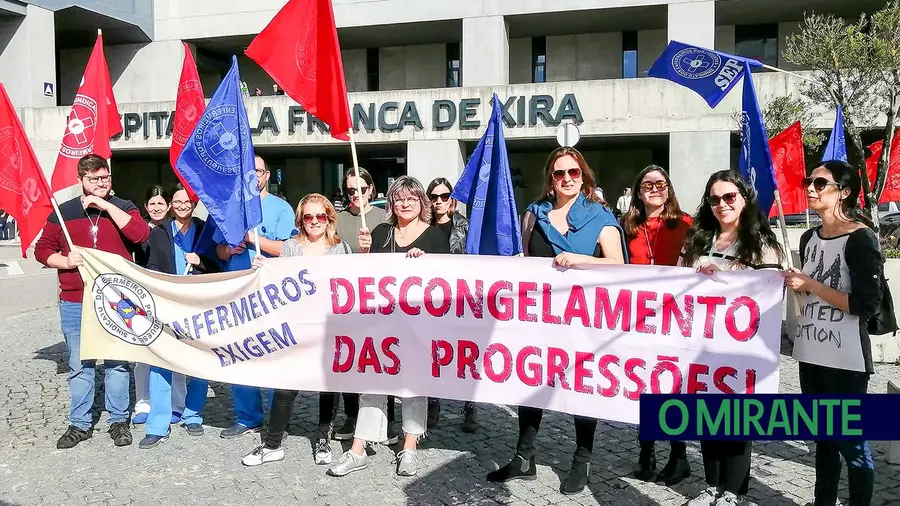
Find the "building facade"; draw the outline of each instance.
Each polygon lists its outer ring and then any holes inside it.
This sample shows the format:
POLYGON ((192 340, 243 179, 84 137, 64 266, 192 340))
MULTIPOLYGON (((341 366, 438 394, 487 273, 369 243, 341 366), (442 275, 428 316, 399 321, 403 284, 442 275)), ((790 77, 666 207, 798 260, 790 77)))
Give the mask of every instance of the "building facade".
MULTIPOLYGON (((557 145, 557 128, 563 120, 576 123, 580 134, 579 148, 592 166, 608 200, 614 201, 642 168, 652 163, 668 168, 684 209, 691 213, 699 203, 707 174, 736 164, 738 140, 734 112, 741 106, 739 89, 712 111, 695 93, 644 74, 671 39, 757 58, 771 65, 801 73, 780 57, 787 36, 797 31, 804 12, 812 10, 850 17, 882 8, 883 0, 525 0, 333 0, 361 165, 374 173, 378 192, 384 192, 390 179, 402 174, 414 175, 427 185, 435 176, 457 180, 489 117, 493 93, 503 102, 510 162, 520 210, 542 193, 544 160, 557 145)), ((99 27, 104 31, 105 50, 125 131, 112 143, 115 193, 140 203, 150 184, 176 182, 167 158, 185 41, 194 52, 206 96, 211 97, 230 64, 231 54, 238 54, 241 76, 251 95, 246 101, 256 151, 273 167, 273 191, 283 191, 294 204, 307 192, 331 193, 342 184, 339 174, 351 164, 349 144, 331 139, 319 121, 273 88, 274 82, 242 52, 284 4, 285 0, 147 0, 122 1, 0 0, 0 33, 7 42, 0 55, 0 78, 10 93, 46 173, 52 172, 70 107, 99 27)), ((782 73, 762 72, 753 74, 761 102, 782 95, 799 93, 800 80, 782 73)), ((834 114, 823 111, 814 127, 831 128, 834 114)))

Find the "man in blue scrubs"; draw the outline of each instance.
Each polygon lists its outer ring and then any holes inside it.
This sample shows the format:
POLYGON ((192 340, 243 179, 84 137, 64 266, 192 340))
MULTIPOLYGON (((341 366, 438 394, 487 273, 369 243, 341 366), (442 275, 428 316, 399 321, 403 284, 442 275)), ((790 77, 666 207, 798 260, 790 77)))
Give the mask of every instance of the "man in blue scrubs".
MULTIPOLYGON (((221 232, 217 231, 215 239, 217 243, 217 255, 225 264, 225 271, 234 271, 248 269, 252 267, 252 259, 260 250, 265 257, 276 257, 280 255, 284 241, 298 233, 295 227, 295 213, 287 202, 269 193, 268 189, 271 173, 261 156, 255 156, 255 163, 262 208, 262 222, 257 228, 259 235, 259 245, 253 244, 257 237, 249 230, 244 241, 236 247, 232 247, 225 243, 221 232)), ((262 393, 260 388, 233 384, 232 389, 236 421, 234 425, 222 431, 219 435, 224 438, 235 438, 258 431, 263 425, 262 393)), ((267 403, 272 404, 272 392, 269 388, 266 392, 267 403)))

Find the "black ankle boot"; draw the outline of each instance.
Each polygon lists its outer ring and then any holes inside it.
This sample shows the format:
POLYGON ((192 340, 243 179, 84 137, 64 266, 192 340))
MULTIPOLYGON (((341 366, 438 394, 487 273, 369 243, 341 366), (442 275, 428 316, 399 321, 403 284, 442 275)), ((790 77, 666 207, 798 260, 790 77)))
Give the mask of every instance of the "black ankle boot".
POLYGON ((666 465, 656 478, 656 482, 662 482, 668 486, 676 485, 691 475, 691 468, 686 456, 686 446, 683 442, 672 442, 672 449, 668 461, 666 465))
POLYGON ((565 495, 573 495, 582 492, 588 483, 590 474, 591 453, 583 448, 578 448, 574 454, 571 468, 567 476, 560 485, 560 492, 565 495))
POLYGON ((654 442, 641 442, 641 447, 639 457, 639 469, 634 472, 634 477, 642 481, 653 481, 656 477, 656 463, 654 442))
POLYGON ((478 428, 476 417, 476 406, 472 403, 466 403, 464 410, 464 421, 462 427, 463 432, 470 433, 475 433, 478 428))
POLYGON ((486 479, 490 482, 501 483, 516 479, 532 480, 536 479, 536 470, 534 462, 534 456, 526 460, 517 454, 509 463, 495 471, 488 474, 486 479))

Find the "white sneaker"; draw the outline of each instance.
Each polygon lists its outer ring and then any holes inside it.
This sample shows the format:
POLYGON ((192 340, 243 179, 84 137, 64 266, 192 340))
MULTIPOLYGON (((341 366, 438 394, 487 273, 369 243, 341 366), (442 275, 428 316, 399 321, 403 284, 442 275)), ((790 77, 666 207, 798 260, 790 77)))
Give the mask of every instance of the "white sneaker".
POLYGON ((715 487, 710 486, 703 491, 700 495, 684 504, 684 506, 714 506, 714 504, 718 504, 716 500, 720 495, 720 491, 715 487))
POLYGON ((368 456, 365 454, 361 456, 357 454, 351 449, 344 452, 332 466, 328 470, 326 474, 337 477, 341 477, 356 471, 358 471, 366 468, 368 464, 368 456))
POLYGON ((721 495, 712 506, 758 506, 752 502, 744 496, 725 491, 721 495))
POLYGON ((257 466, 269 462, 284 460, 285 454, 283 447, 279 447, 278 449, 271 449, 267 448, 263 445, 260 445, 248 454, 242 459, 242 464, 246 466, 257 466))
POLYGON ((319 439, 314 448, 314 456, 315 464, 319 465, 323 465, 332 463, 333 457, 331 447, 327 439, 319 439))
POLYGON ((418 462, 416 449, 405 449, 398 453, 398 465, 397 472, 398 476, 415 476, 417 472, 418 462))

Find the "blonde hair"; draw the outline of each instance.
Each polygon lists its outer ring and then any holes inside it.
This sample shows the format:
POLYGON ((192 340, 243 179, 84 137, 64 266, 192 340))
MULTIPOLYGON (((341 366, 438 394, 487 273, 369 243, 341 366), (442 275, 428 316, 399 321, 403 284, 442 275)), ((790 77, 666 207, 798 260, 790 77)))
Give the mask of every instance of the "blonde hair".
POLYGON ((331 246, 335 246, 341 242, 341 238, 336 232, 336 228, 337 214, 332 203, 324 196, 318 193, 312 193, 303 197, 296 208, 295 217, 295 225, 298 230, 298 234, 293 238, 298 241, 305 241, 310 242, 309 238, 303 226, 303 205, 316 203, 321 204, 325 209, 325 213, 328 218, 328 224, 326 225, 325 238, 327 243, 331 246))
POLYGON ((396 179, 388 190, 386 198, 386 210, 388 222, 396 226, 398 222, 396 215, 393 211, 394 203, 398 200, 400 193, 406 193, 418 199, 420 203, 420 210, 419 219, 424 222, 430 224, 432 217, 432 206, 423 186, 416 178, 407 175, 403 175, 396 179))

